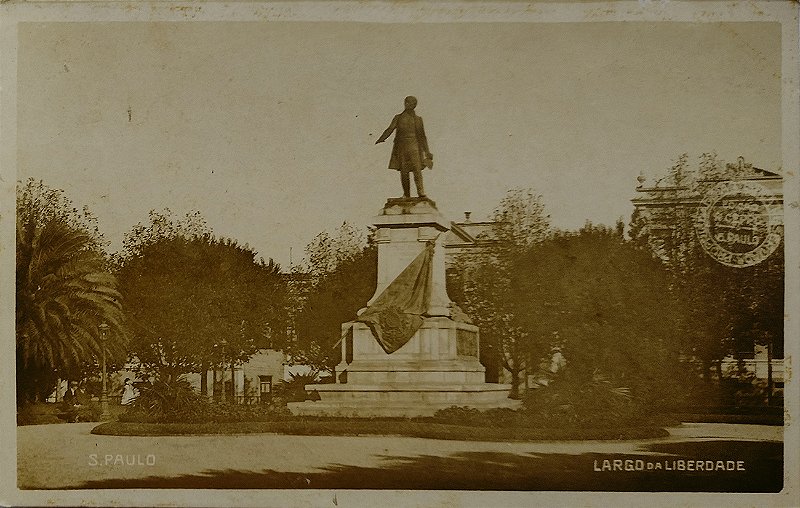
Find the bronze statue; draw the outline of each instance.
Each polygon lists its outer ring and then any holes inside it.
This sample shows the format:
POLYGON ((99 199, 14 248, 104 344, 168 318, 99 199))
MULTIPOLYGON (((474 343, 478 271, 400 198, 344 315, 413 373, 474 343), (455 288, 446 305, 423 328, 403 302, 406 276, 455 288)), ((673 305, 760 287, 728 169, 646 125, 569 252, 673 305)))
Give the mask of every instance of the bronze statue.
POLYGON ((424 129, 422 118, 415 114, 414 109, 417 104, 417 98, 410 96, 405 98, 405 108, 403 112, 394 116, 390 125, 377 140, 375 144, 384 142, 392 132, 396 130, 393 148, 388 168, 400 171, 404 199, 410 197, 410 182, 409 173, 413 173, 418 196, 426 197, 423 186, 422 171, 425 167, 432 168, 432 161, 433 155, 430 153, 424 129))

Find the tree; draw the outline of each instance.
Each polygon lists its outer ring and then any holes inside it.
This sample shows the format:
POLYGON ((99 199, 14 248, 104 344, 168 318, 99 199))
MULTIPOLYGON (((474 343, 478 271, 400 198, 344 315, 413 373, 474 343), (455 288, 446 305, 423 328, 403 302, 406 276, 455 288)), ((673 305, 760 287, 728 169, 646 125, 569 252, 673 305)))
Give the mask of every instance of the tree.
POLYGON ((354 225, 344 221, 332 234, 326 231, 320 233, 305 247, 305 257, 296 272, 307 274, 311 276, 313 284, 317 284, 324 276, 335 271, 340 265, 358 256, 368 245, 368 236, 366 232, 354 225))
POLYGON ((731 292, 729 316, 730 320, 729 326, 735 353, 753 349, 755 344, 767 347, 767 403, 772 405, 774 388, 773 358, 784 358, 784 296, 785 282, 784 271, 785 255, 781 244, 776 252, 760 264, 743 269, 729 269, 737 270, 735 279, 731 281, 731 286, 738 290, 731 292))
POLYGON ((297 325, 298 343, 291 353, 295 362, 308 364, 320 371, 331 371, 341 360, 340 348, 336 347, 341 337, 341 325, 354 319, 358 310, 364 307, 375 291, 377 276, 377 247, 369 246, 356 255, 337 265, 334 270, 324 275, 308 294, 304 307, 298 317, 297 325))
POLYGON ((738 164, 723 164, 714 152, 700 155, 697 171, 691 170, 687 153, 678 157, 666 176, 647 190, 653 200, 670 206, 637 207, 632 217, 630 237, 641 249, 654 251, 672 276, 670 290, 684 305, 686 317, 680 338, 683 352, 700 363, 702 376, 707 380, 722 379, 722 361, 726 356, 753 349, 753 344, 780 345, 777 350, 782 355, 783 329, 783 279, 784 275, 782 246, 768 259, 757 265, 744 268, 728 267, 711 258, 702 248, 695 230, 696 202, 706 190, 721 180, 734 180, 750 176, 753 169, 740 158, 738 164))
POLYGON ((591 384, 600 373, 612 386, 628 388, 633 398, 650 408, 672 401, 680 391, 673 381, 681 378, 678 340, 684 315, 683 308, 669 292, 671 279, 667 270, 647 252, 643 252, 623 238, 621 224, 615 229, 588 224, 578 232, 561 232, 535 246, 514 261, 515 314, 517 323, 530 337, 551 338, 560 348, 566 360, 564 372, 578 384, 591 384))
POLYGON ((86 208, 80 213, 60 190, 50 189, 41 182, 30 179, 24 185, 20 184, 17 191, 16 256, 16 325, 17 347, 16 355, 18 396, 18 403, 44 398, 52 391, 58 378, 76 379, 102 356, 104 347, 111 359, 124 359, 126 336, 119 294, 116 289, 116 280, 107 270, 107 261, 102 248, 102 237, 96 224, 96 220, 86 208), (110 326, 105 343, 98 327, 103 321, 110 326))
POLYGON ((507 257, 527 250, 537 245, 549 237, 551 233, 550 226, 550 216, 545 214, 545 209, 541 195, 537 195, 532 189, 515 188, 508 191, 506 195, 492 213, 493 228, 491 236, 494 241, 494 254, 507 257))
MULTIPOLYGON (((720 297, 708 298, 718 276, 715 263, 706 256, 699 243, 694 230, 694 188, 696 184, 695 173, 690 169, 688 154, 684 153, 677 158, 665 177, 656 182, 655 198, 670 205, 643 212, 637 208, 632 217, 630 235, 632 241, 644 251, 652 251, 661 261, 672 277, 670 292, 683 303, 686 316, 678 339, 687 356, 699 361, 706 376, 715 364, 720 371, 722 358, 728 353, 730 345, 727 339, 725 303, 720 297)), ((702 160, 703 173, 711 175, 714 156, 708 153, 702 160)))
POLYGON ((512 393, 516 395, 522 373, 545 348, 520 323, 516 302, 519 297, 514 284, 518 276, 514 267, 515 260, 550 236, 549 217, 545 212, 541 197, 529 189, 511 189, 492 213, 493 226, 490 234, 481 240, 487 240, 487 248, 478 256, 461 256, 455 262, 449 278, 449 291, 451 296, 473 320, 480 329, 482 361, 490 370, 494 362, 500 362, 511 375, 512 393))
POLYGON ((168 210, 162 213, 151 212, 149 225, 136 225, 126 239, 124 253, 119 257, 117 272, 132 333, 131 350, 145 371, 169 382, 186 373, 206 371, 210 368, 245 362, 260 349, 281 346, 285 340, 287 296, 286 282, 277 263, 257 258, 253 250, 230 239, 220 239, 213 237, 199 214, 191 214, 178 222, 168 210))
POLYGON ((364 307, 375 291, 377 276, 377 249, 365 232, 347 223, 343 223, 333 234, 325 232, 319 234, 306 248, 306 258, 299 273, 308 274, 309 279, 301 301, 300 310, 295 319, 296 340, 289 349, 292 362, 310 365, 319 371, 331 371, 340 360, 340 349, 335 347, 341 337, 341 324, 355 318, 358 310, 364 307))

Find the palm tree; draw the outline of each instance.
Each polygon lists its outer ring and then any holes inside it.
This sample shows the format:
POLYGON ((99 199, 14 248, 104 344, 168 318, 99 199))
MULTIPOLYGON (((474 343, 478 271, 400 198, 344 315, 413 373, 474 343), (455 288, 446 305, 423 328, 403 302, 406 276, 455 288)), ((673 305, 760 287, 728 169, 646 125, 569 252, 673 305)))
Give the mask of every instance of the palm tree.
POLYGON ((114 276, 107 271, 104 257, 90 233, 68 223, 65 218, 47 214, 17 213, 16 310, 18 403, 33 399, 50 391, 57 377, 68 377, 100 357, 104 346, 111 357, 124 357, 123 314, 114 276), (98 327, 103 321, 110 326, 107 344, 103 343, 98 327))

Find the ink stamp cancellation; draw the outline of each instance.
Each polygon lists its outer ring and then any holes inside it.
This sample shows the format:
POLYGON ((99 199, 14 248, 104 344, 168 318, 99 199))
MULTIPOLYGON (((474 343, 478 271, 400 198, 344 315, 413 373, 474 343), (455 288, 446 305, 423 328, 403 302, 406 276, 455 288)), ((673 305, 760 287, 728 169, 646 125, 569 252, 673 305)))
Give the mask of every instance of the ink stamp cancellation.
POLYGON ((761 185, 753 181, 722 181, 706 191, 696 216, 696 231, 701 244, 707 253, 719 262, 728 266, 741 268, 756 265, 769 257, 781 243, 783 225, 781 208, 769 197, 770 193, 761 185))

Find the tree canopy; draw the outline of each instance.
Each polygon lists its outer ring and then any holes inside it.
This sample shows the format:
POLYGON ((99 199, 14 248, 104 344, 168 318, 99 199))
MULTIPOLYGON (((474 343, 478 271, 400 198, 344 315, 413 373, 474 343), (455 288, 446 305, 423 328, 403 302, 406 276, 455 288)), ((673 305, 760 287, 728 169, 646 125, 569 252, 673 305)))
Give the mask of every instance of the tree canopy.
POLYGON ((370 246, 339 264, 331 271, 322 276, 317 284, 310 289, 297 321, 298 341, 295 348, 290 351, 295 361, 309 364, 318 370, 331 371, 341 358, 340 349, 335 346, 341 338, 341 324, 355 319, 357 311, 364 307, 375 291, 377 275, 377 247, 370 246))
POLYGON ((548 344, 559 347, 566 361, 566 370, 580 382, 589 383, 599 373, 613 385, 630 389, 635 398, 655 404, 657 399, 667 400, 677 392, 670 390, 677 373, 681 371, 679 360, 680 336, 685 315, 683 305, 670 291, 669 273, 647 252, 643 252, 623 238, 621 228, 588 225, 577 232, 560 232, 516 260, 514 267, 516 275, 514 284, 520 324, 534 340, 532 344, 548 344))
POLYGON ((532 248, 548 238, 551 233, 549 222, 541 197, 530 189, 511 189, 492 213, 493 222, 491 231, 479 240, 484 240, 486 247, 477 255, 463 255, 456 259, 449 276, 448 290, 451 296, 463 309, 480 329, 481 345, 481 358, 491 379, 496 364, 500 364, 511 373, 513 388, 515 392, 520 382, 519 376, 529 364, 532 352, 537 348, 532 344, 533 339, 519 321, 515 283, 518 277, 514 267, 515 260, 532 248))
POLYGON ((686 316, 680 338, 683 351, 702 365, 701 371, 708 379, 713 368, 718 379, 722 374, 722 360, 729 355, 737 356, 744 351, 752 352, 754 344, 770 344, 781 357, 783 349, 784 261, 783 242, 769 258, 753 266, 737 268, 724 265, 709 256, 700 245, 695 229, 695 202, 707 186, 721 180, 741 178, 742 165, 723 164, 714 153, 705 153, 700 156, 696 170, 692 168, 687 153, 678 157, 663 179, 658 182, 654 191, 660 200, 672 202, 673 206, 661 206, 643 210, 637 208, 632 216, 630 234, 632 241, 645 251, 654 252, 671 276, 671 291, 682 299, 686 316))
POLYGON ((297 268, 296 272, 311 275, 312 283, 316 284, 325 276, 333 272, 342 264, 360 255, 368 244, 368 235, 366 231, 348 222, 344 222, 332 232, 324 231, 315 236, 305 249, 305 256, 302 262, 297 268))
POLYGON ((97 364, 105 349, 111 360, 124 361, 126 336, 120 299, 114 276, 107 271, 108 263, 102 248, 102 239, 93 216, 86 208, 79 212, 60 190, 52 189, 32 179, 17 188, 16 256, 16 355, 19 402, 45 397, 52 391, 58 378, 75 379, 92 364, 97 364), (101 334, 99 326, 102 322, 110 326, 106 335, 101 334))
POLYGON ((340 349, 335 347, 341 337, 341 324, 355 318, 358 310, 364 307, 375 291, 377 275, 377 248, 370 242, 368 233, 344 222, 333 234, 326 232, 320 234, 306 247, 306 259, 297 275, 303 274, 308 276, 298 312, 295 317, 296 340, 289 349, 291 360, 296 363, 305 363, 318 370, 331 371, 340 360, 340 349))
POLYGON ((279 347, 284 343, 288 323, 286 318, 287 296, 286 282, 276 263, 257 258, 253 250, 232 240, 214 238, 198 213, 192 214, 181 220, 176 220, 168 210, 162 213, 151 212, 150 225, 137 225, 127 237, 125 251, 118 261, 117 274, 132 335, 131 350, 146 371, 166 379, 173 379, 182 374, 202 371, 212 366, 247 361, 259 348, 279 347))

